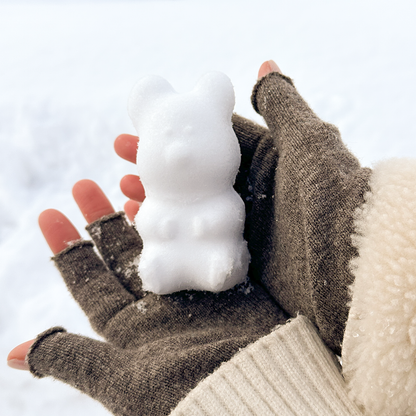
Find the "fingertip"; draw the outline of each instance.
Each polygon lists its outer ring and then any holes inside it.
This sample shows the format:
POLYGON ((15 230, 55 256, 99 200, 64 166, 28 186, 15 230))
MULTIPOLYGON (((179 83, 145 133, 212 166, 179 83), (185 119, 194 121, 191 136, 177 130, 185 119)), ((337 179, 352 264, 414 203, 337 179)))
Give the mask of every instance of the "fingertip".
POLYGON ((15 347, 9 354, 7 358, 7 362, 8 366, 14 369, 23 370, 29 371, 29 366, 26 360, 26 357, 32 344, 34 343, 34 340, 30 340, 15 347))
POLYGON ((124 210, 130 222, 134 222, 135 217, 140 208, 141 205, 142 204, 136 201, 130 200, 126 202, 124 206, 124 210))
POLYGON ((139 138, 136 136, 128 134, 121 134, 115 139, 114 146, 115 151, 118 156, 132 163, 136 163, 137 148, 138 146, 139 138))
POLYGON ((72 190, 72 194, 76 202, 83 197, 84 194, 87 193, 95 188, 95 186, 99 186, 93 181, 88 179, 83 179, 78 181, 73 185, 72 190))
POLYGON ((72 193, 75 201, 80 209, 81 212, 88 223, 91 223, 107 215, 109 215, 115 212, 109 200, 99 186, 93 180, 84 179, 75 183, 72 189, 72 193))
POLYGON ((264 62, 261 66, 258 73, 258 79, 260 79, 265 76, 272 72, 277 72, 281 74, 282 74, 281 70, 280 69, 276 63, 272 60, 270 60, 265 62, 264 62))
POLYGON ((128 198, 138 202, 142 202, 145 198, 145 191, 142 183, 140 179, 137 175, 125 175, 120 182, 120 188, 123 194, 128 197, 128 198))
POLYGON ((59 211, 55 209, 46 209, 40 213, 38 219, 38 223, 41 228, 46 228, 46 227, 49 223, 50 222, 52 217, 57 217, 64 214, 59 211))
POLYGON ((40 214, 38 220, 39 226, 43 235, 53 254, 56 254, 68 247, 71 242, 79 240, 81 237, 76 229, 64 214, 54 209, 47 209, 40 214))

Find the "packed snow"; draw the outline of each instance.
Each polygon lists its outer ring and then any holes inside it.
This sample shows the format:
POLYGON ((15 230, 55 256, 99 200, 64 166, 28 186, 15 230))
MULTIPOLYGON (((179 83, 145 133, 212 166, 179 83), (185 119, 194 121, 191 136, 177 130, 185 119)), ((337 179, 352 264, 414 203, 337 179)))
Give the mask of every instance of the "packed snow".
POLYGON ((226 291, 246 279, 249 260, 247 244, 243 238, 245 211, 244 203, 233 188, 241 159, 240 147, 231 122, 235 101, 233 86, 230 79, 221 72, 209 72, 200 78, 192 91, 180 93, 176 92, 168 81, 159 76, 147 76, 140 80, 132 90, 129 100, 128 111, 140 139, 137 154, 137 170, 146 193, 146 198, 135 218, 135 225, 143 240, 143 248, 138 267, 144 290, 163 295, 183 290, 204 290, 214 292, 226 291))
POLYGON ((129 91, 138 79, 147 74, 157 74, 169 80, 178 91, 185 91, 205 72, 216 70, 226 73, 235 85, 236 112, 260 122, 250 105, 250 94, 262 61, 274 59, 285 74, 292 77, 298 89, 319 116, 339 127, 347 144, 365 166, 387 157, 416 157, 415 93, 416 51, 416 3, 410 0, 386 1, 377 0, 340 2, 296 0, 289 2, 270 0, 248 1, 243 0, 101 1, 0 1, 0 304, 0 355, 4 357, 0 375, 0 414, 9 416, 109 415, 102 406, 68 386, 48 379, 36 380, 28 373, 6 367, 6 356, 13 347, 53 325, 61 325, 73 332, 95 337, 86 319, 70 296, 49 258, 51 254, 38 229, 37 216, 43 210, 51 207, 62 210, 80 230, 86 225, 71 196, 71 187, 78 180, 88 178, 96 181, 113 201, 115 209, 122 209, 125 199, 117 185, 124 174, 137 172, 134 166, 117 158, 112 149, 115 137, 121 133, 135 133, 126 110, 129 91))

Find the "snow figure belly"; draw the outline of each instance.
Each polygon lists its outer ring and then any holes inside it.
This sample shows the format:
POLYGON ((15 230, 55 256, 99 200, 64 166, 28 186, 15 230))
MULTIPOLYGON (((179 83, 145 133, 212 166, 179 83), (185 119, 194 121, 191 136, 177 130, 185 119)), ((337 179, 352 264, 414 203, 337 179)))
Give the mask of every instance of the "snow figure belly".
POLYGON ((129 114, 139 135, 139 145, 137 155, 137 168, 146 193, 146 197, 135 219, 135 225, 143 240, 143 248, 139 261, 139 274, 143 283, 143 289, 159 294, 167 294, 182 290, 205 290, 215 292, 226 290, 243 281, 246 276, 250 257, 243 234, 245 216, 244 203, 232 187, 240 164, 240 148, 232 127, 231 118, 234 105, 234 92, 230 79, 223 74, 215 72, 203 76, 191 92, 178 94, 164 78, 150 76, 142 79, 134 87, 129 100, 129 114))

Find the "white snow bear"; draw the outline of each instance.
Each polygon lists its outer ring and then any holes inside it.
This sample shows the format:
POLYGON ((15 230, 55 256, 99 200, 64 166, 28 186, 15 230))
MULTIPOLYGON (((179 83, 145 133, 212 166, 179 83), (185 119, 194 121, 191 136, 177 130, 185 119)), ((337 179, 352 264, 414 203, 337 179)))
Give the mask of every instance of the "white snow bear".
POLYGON ((137 159, 137 169, 146 193, 146 197, 135 219, 135 225, 143 240, 143 249, 139 259, 139 274, 143 283, 143 289, 158 294, 167 294, 182 290, 204 290, 214 292, 224 291, 245 280, 250 258, 246 241, 242 238, 245 218, 244 203, 232 187, 239 167, 241 157, 239 144, 232 127, 231 119, 234 106, 234 91, 230 79, 222 73, 210 72, 202 77, 192 91, 181 94, 177 93, 165 79, 157 76, 149 76, 142 79, 134 86, 129 99, 128 111, 139 136, 137 159))

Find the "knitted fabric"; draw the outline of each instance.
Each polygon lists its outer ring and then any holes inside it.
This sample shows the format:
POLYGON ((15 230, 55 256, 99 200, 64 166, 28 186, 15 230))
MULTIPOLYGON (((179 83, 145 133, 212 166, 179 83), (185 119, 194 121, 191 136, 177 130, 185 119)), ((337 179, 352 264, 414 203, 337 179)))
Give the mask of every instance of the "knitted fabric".
MULTIPOLYGON (((137 261, 142 245, 141 239, 120 213, 106 217, 87 227, 94 243, 80 241, 55 256, 54 260, 69 290, 89 318, 92 326, 106 341, 102 342, 67 333, 63 328, 52 328, 39 336, 29 352, 28 360, 31 371, 37 378, 50 375, 77 388, 98 400, 116 415, 166 415, 202 381, 223 363, 228 361, 241 349, 268 335, 275 326, 286 322, 288 315, 296 316, 298 312, 308 317, 317 327, 324 340, 334 351, 339 352, 348 312, 348 286, 352 281, 347 262, 357 254, 349 239, 352 229, 352 213, 363 201, 363 194, 368 188, 369 170, 363 169, 344 147, 335 128, 319 120, 300 97, 287 77, 274 73, 260 80, 253 93, 253 105, 265 117, 268 130, 235 115, 232 122, 242 149, 242 163, 235 187, 245 200, 247 212, 245 234, 252 257, 249 273, 251 280, 228 291, 217 294, 201 292, 184 292, 163 296, 143 292, 137 270, 137 261)), ((297 339, 288 337, 288 342, 293 344, 297 339)))
POLYGON ((357 407, 348 397, 344 381, 340 373, 337 359, 323 343, 313 326, 307 318, 300 316, 288 323, 277 328, 271 333, 245 348, 198 385, 178 406, 171 416, 220 416, 291 416, 295 415, 314 416, 357 416, 361 414, 357 407))
POLYGON ((349 286, 354 281, 349 269, 349 261, 358 254, 350 239, 353 229, 353 212, 364 203, 364 193, 369 190, 370 169, 360 167, 359 163, 342 142, 338 130, 332 125, 321 121, 312 111, 296 90, 289 78, 277 73, 271 73, 259 81, 254 89, 252 97, 253 106, 264 118, 269 129, 268 133, 258 134, 259 142, 255 148, 248 178, 254 190, 252 211, 247 239, 252 257, 250 273, 252 277, 263 285, 285 311, 294 316, 298 313, 305 315, 318 327, 320 334, 330 348, 339 354, 348 315, 349 286), (269 214, 264 219, 258 213, 265 204, 269 214))
POLYGON ((68 333, 62 328, 53 328, 38 336, 29 353, 28 360, 31 372, 37 377, 52 376, 77 388, 99 401, 117 416, 149 415, 166 415, 203 379, 242 348, 270 332, 273 327, 286 321, 287 317, 264 290, 257 285, 247 282, 228 291, 217 294, 198 292, 181 292, 167 296, 158 296, 151 293, 142 293, 134 266, 141 243, 138 235, 125 219, 124 214, 119 213, 104 218, 88 227, 102 258, 98 256, 91 242, 79 241, 53 258, 69 290, 89 318, 92 326, 107 342, 103 342, 68 333))

